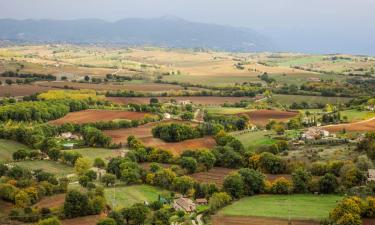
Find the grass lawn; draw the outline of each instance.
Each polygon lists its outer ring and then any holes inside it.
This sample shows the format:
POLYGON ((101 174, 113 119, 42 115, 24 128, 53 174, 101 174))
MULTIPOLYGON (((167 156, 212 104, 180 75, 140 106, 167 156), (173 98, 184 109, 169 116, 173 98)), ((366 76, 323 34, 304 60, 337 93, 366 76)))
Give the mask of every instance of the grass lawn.
POLYGON ((59 177, 66 176, 66 175, 74 173, 74 168, 64 164, 52 161, 46 160, 35 160, 31 161, 23 161, 12 163, 32 170, 38 169, 42 169, 47 172, 53 173, 59 177))
POLYGON ((204 109, 207 110, 208 113, 217 114, 236 114, 250 111, 250 110, 245 108, 229 107, 208 107, 204 109))
POLYGON ((135 185, 131 186, 124 186, 116 187, 116 192, 114 192, 114 188, 105 188, 105 196, 109 204, 112 206, 115 201, 116 208, 121 208, 130 206, 136 203, 142 203, 145 201, 152 202, 158 200, 159 195, 165 196, 169 196, 169 191, 165 190, 155 187, 147 185, 135 185), (113 200, 116 199, 116 201, 113 200))
POLYGON ((243 144, 245 148, 255 148, 264 145, 271 145, 275 143, 276 143, 276 141, 268 136, 266 135, 270 135, 273 133, 269 131, 256 131, 254 132, 250 132, 242 134, 232 133, 232 137, 233 136, 239 140, 243 144))
POLYGON ((20 149, 25 149, 29 150, 30 148, 24 145, 14 141, 10 140, 0 139, 0 162, 3 161, 12 161, 12 154, 16 151, 20 149))
POLYGON ((261 195, 243 198, 219 211, 219 214, 231 216, 254 216, 265 217, 284 218, 288 218, 290 209, 290 215, 292 219, 320 219, 327 218, 330 212, 343 197, 335 195, 329 195, 317 196, 300 194, 302 195, 261 195))
POLYGON ((84 157, 88 158, 93 162, 95 158, 101 158, 104 160, 108 162, 110 158, 112 158, 120 155, 120 151, 119 150, 115 150, 102 148, 84 148, 80 149, 74 149, 74 151, 79 152, 84 157))

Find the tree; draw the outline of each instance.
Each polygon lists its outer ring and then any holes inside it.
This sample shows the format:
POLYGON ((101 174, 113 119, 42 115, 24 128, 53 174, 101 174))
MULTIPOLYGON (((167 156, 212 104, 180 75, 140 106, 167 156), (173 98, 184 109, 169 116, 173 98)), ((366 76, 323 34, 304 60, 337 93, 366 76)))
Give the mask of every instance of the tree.
POLYGON ((97 224, 98 225, 117 225, 116 221, 114 219, 110 218, 103 218, 105 219, 101 219, 97 224))
POLYGON ((25 191, 19 191, 15 196, 15 201, 16 207, 20 208, 24 208, 30 205, 31 203, 31 201, 28 195, 25 191))
POLYGON ((86 82, 90 81, 90 77, 86 75, 84 78, 84 79, 86 82))
POLYGON ((75 172, 79 175, 84 175, 91 167, 91 163, 90 159, 86 158, 82 158, 84 157, 77 159, 77 160, 74 166, 75 170, 75 172))
POLYGON ((339 203, 332 211, 330 214, 330 219, 331 219, 336 223, 334 224, 343 225, 358 225, 362 224, 360 217, 361 213, 362 213, 361 208, 361 201, 362 200, 357 197, 349 197, 351 198, 346 198, 339 203))
POLYGON ((244 186, 245 188, 244 182, 241 176, 237 173, 232 173, 225 177, 223 185, 223 190, 227 192, 229 194, 234 198, 239 198, 243 196, 244 192, 244 186))
POLYGON ((193 120, 194 118, 194 113, 190 112, 185 112, 181 115, 181 119, 184 120, 193 120))
POLYGON ((232 199, 230 195, 229 195, 225 192, 216 192, 218 193, 214 193, 209 199, 209 207, 211 212, 214 213, 219 209, 230 203, 232 199))
POLYGON ((180 166, 184 169, 186 169, 188 173, 192 173, 196 172, 198 166, 197 163, 196 159, 195 159, 191 157, 182 157, 180 160, 180 166))
POLYGON ((335 192, 335 191, 338 186, 338 182, 336 178, 333 174, 329 173, 328 173, 324 175, 324 176, 320 178, 319 183, 319 188, 320 192, 325 193, 331 193, 335 192))
POLYGON ((243 168, 238 171, 238 172, 242 178, 244 183, 244 191, 246 195, 252 195, 257 194, 263 191, 264 190, 265 182, 265 176, 261 173, 253 169, 245 168, 243 168))
POLYGON ((182 177, 178 177, 174 178, 173 183, 172 185, 174 190, 182 194, 186 194, 192 189, 194 184, 194 180, 191 177, 187 176, 180 176, 182 177))
POLYGON ((170 224, 170 214, 167 210, 163 209, 156 211, 153 215, 152 220, 152 224, 155 225, 161 225, 170 224))
POLYGON ((50 159, 54 161, 58 161, 58 158, 59 160, 61 154, 60 150, 56 149, 52 149, 48 151, 47 154, 50 159))
POLYGON ((308 192, 308 185, 310 182, 312 178, 312 177, 311 173, 305 170, 306 169, 301 169, 297 169, 293 174, 292 172, 292 177, 294 188, 294 192, 299 193, 304 193, 308 192))
POLYGON ((259 164, 260 162, 260 167, 267 172, 271 173, 272 174, 279 174, 283 172, 285 166, 281 158, 280 157, 273 154, 271 153, 265 152, 260 155, 259 164))
POLYGON ((78 191, 74 190, 70 190, 66 195, 64 204, 63 209, 64 215, 68 218, 72 218, 87 215, 89 211, 88 209, 89 201, 87 195, 83 194, 78 191))
POLYGON ((101 182, 105 184, 107 187, 110 186, 114 185, 116 180, 116 176, 110 173, 106 173, 108 174, 103 175, 101 179, 101 182))
POLYGON ((79 184, 83 187, 87 187, 87 186, 90 181, 89 177, 88 177, 84 175, 85 176, 80 176, 79 179, 79 184))
POLYGON ((150 105, 154 105, 159 103, 159 100, 156 98, 150 98, 150 105))
POLYGON ((131 206, 129 212, 130 210, 129 216, 130 214, 130 222, 131 220, 133 224, 143 224, 145 221, 147 217, 148 211, 149 213, 149 208, 145 205, 142 203, 137 203, 131 206))
POLYGON ((106 165, 103 159, 101 158, 95 158, 94 161, 93 166, 99 168, 103 169, 103 167, 104 169, 106 165))
POLYGON ((61 225, 60 221, 55 217, 51 217, 51 218, 44 219, 39 221, 36 225, 61 225))
POLYGON ((271 192, 275 194, 288 194, 290 193, 292 189, 292 185, 288 180, 283 177, 277 179, 272 183, 271 192))
POLYGON ((29 155, 27 150, 23 149, 19 149, 21 150, 16 150, 18 151, 14 152, 12 156, 14 160, 18 161, 19 160, 25 160, 28 156, 29 155))
POLYGON ((197 160, 199 163, 204 165, 207 171, 211 169, 214 165, 216 161, 215 155, 208 150, 202 150, 198 152, 198 158, 197 160))

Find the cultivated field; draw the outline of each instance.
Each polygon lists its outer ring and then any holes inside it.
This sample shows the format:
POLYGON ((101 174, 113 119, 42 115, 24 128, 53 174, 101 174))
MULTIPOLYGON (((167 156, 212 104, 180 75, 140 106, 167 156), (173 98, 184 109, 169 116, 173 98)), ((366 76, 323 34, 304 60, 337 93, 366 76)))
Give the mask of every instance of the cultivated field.
POLYGON ((37 93, 39 93, 53 89, 55 88, 47 87, 42 87, 37 85, 33 85, 29 84, 31 85, 7 85, 1 86, 0 84, 0 97, 9 97, 28 96, 37 93))
POLYGON ((173 154, 178 155, 187 149, 192 149, 211 148, 216 145, 216 141, 211 137, 207 137, 187 140, 173 143, 169 143, 157 138, 152 137, 152 128, 158 124, 165 123, 182 123, 186 124, 197 125, 197 123, 187 121, 169 120, 164 121, 145 124, 138 127, 113 130, 107 130, 103 133, 111 137, 114 143, 121 143, 123 144, 127 142, 127 138, 132 135, 138 138, 144 145, 163 149, 170 150, 173 154))
POLYGON ((80 83, 76 82, 63 82, 57 81, 59 82, 38 82, 38 86, 46 88, 57 88, 62 89, 66 88, 79 90, 80 89, 90 89, 100 91, 122 91, 129 90, 127 91, 148 92, 161 92, 172 91, 183 90, 183 86, 166 84, 150 83, 135 83, 113 84, 110 83, 106 84, 80 83))
POLYGON ((264 127, 262 126, 264 126, 271 120, 286 122, 290 119, 298 115, 298 112, 294 111, 289 111, 269 110, 253 110, 255 111, 250 111, 246 113, 242 113, 240 114, 247 115, 250 117, 250 122, 258 126, 264 127))
POLYGON ((75 112, 73 112, 68 114, 64 117, 57 120, 52 121, 49 123, 59 125, 65 123, 81 124, 101 121, 105 121, 122 120, 120 119, 129 120, 138 120, 142 119, 146 116, 153 116, 153 115, 149 113, 139 112, 119 111, 115 110, 92 110, 88 109, 90 110, 86 110, 75 112))
POLYGON ((101 215, 94 215, 81 217, 77 217, 77 218, 61 220, 61 224, 64 225, 96 225, 99 220, 106 217, 107 216, 103 214, 101 215))
POLYGON ((345 124, 331 125, 325 126, 322 128, 330 132, 341 132, 345 130, 347 132, 351 132, 360 131, 365 132, 370 131, 374 131, 375 129, 375 118, 370 119, 365 121, 356 122, 345 124))
MULTIPOLYGON (((195 104, 200 105, 221 105, 225 103, 234 103, 239 102, 242 100, 251 100, 251 98, 245 97, 226 97, 204 96, 200 97, 196 96, 190 96, 188 97, 157 97, 160 103, 161 102, 168 102, 172 100, 176 100, 178 104, 179 103, 183 101, 189 101, 195 104)), ((120 104, 127 104, 131 103, 138 104, 149 104, 151 98, 147 97, 107 97, 106 99, 112 102, 120 104)))
POLYGON ((272 100, 277 103, 283 104, 287 104, 298 103, 306 102, 310 104, 318 103, 323 104, 334 104, 345 103, 351 100, 351 98, 343 97, 333 97, 317 96, 313 96, 293 95, 289 95, 275 94, 272 96, 272 100))
POLYGON ((34 206, 40 209, 43 208, 56 208, 60 207, 64 205, 65 197, 66 194, 64 193, 65 194, 60 194, 49 196, 44 197, 36 204, 34 206))
POLYGON ((256 196, 243 198, 224 208, 217 213, 218 218, 214 219, 214 224, 216 225, 246 224, 243 222, 247 220, 247 224, 286 224, 289 217, 292 221, 296 220, 296 224, 319 224, 319 220, 328 217, 329 213, 343 197, 335 195, 324 195, 320 196, 308 195, 260 195, 256 196), (228 221, 225 219, 228 215, 228 221))

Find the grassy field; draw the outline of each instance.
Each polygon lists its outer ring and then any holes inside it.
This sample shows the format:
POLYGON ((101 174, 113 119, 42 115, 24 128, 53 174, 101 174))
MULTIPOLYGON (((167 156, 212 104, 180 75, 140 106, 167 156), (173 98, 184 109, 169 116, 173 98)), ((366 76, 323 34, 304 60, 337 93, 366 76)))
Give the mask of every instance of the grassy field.
POLYGON ((236 114, 250 111, 250 110, 245 108, 229 107, 208 107, 204 109, 207 110, 208 113, 219 114, 236 114))
POLYGON ((30 149, 26 146, 17 142, 9 140, 0 139, 0 162, 3 161, 11 161, 12 159, 12 154, 16 151, 20 149, 25 149, 29 150, 30 149))
POLYGON ((142 203, 145 201, 152 202, 158 200, 158 196, 161 195, 165 196, 169 196, 169 192, 158 188, 147 185, 136 185, 132 186, 125 186, 113 188, 105 188, 105 196, 108 202, 112 206, 115 202, 115 208, 121 208, 130 206, 136 203, 142 203))
POLYGON ((289 209, 290 213, 291 219, 318 219, 327 218, 332 208, 336 206, 337 202, 341 200, 343 197, 335 195, 314 196, 314 195, 261 195, 257 196, 244 198, 226 207, 219 211, 219 214, 231 216, 257 216, 262 217, 285 218, 289 218, 289 209))
POLYGON ((108 162, 110 159, 111 158, 121 155, 119 150, 115 150, 102 148, 82 148, 80 149, 74 149, 74 151, 79 152, 83 157, 88 158, 93 162, 95 158, 101 158, 106 161, 108 162))
POLYGON ((38 169, 42 169, 47 172, 53 173, 59 177, 66 176, 66 175, 74 173, 74 168, 61 163, 56 162, 47 160, 36 160, 32 161, 24 161, 16 162, 13 164, 17 165, 33 170, 38 169))
POLYGON ((346 116, 347 117, 349 122, 355 122, 363 120, 366 120, 375 117, 375 112, 365 111, 359 111, 354 109, 352 110, 348 110, 342 111, 340 112, 342 117, 346 116))
POLYGON ((291 104, 294 102, 299 103, 303 102, 307 102, 311 104, 315 103, 330 104, 346 103, 346 102, 350 101, 351 98, 341 97, 332 97, 316 96, 312 96, 292 95, 286 95, 276 94, 271 98, 276 102, 282 104, 291 104))
POLYGON ((264 145, 271 145, 275 143, 276 141, 266 135, 269 135, 273 133, 269 131, 257 131, 255 132, 250 132, 242 134, 234 133, 232 133, 232 136, 236 137, 239 141, 240 140, 246 149, 249 148, 255 148, 264 145))

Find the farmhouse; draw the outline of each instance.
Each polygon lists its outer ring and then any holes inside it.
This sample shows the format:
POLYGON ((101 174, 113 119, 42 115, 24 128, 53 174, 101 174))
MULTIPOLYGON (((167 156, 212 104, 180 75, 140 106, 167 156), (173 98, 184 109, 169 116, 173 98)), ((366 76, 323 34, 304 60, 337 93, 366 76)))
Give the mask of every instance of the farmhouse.
POLYGON ((321 82, 321 79, 317 77, 310 77, 309 76, 308 81, 315 82, 321 82))
POLYGON ((192 200, 188 198, 181 197, 175 200, 174 199, 173 207, 176 211, 181 210, 189 213, 195 211, 196 209, 196 205, 192 200))
POLYGON ((171 119, 171 115, 168 113, 164 113, 163 116, 164 119, 171 119))
POLYGON ((329 132, 318 127, 313 127, 309 128, 301 135, 302 139, 307 140, 314 140, 328 137, 330 134, 329 132))
POLYGON ((200 199, 196 199, 196 204, 199 205, 207 205, 208 203, 207 199, 203 198, 198 198, 200 199))
POLYGON ((59 137, 63 139, 77 140, 80 139, 78 135, 73 134, 70 132, 64 132, 66 133, 61 133, 59 137))

